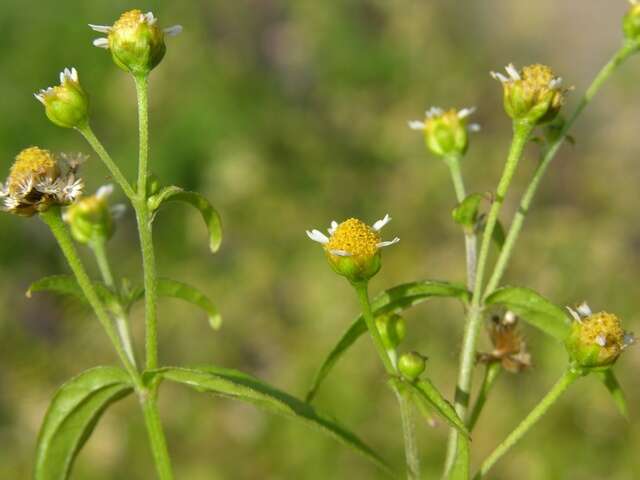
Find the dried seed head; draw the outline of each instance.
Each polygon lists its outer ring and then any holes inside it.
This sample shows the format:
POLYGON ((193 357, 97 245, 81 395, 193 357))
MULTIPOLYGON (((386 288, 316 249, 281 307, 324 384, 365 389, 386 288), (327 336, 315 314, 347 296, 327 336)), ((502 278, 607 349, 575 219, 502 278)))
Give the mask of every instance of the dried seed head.
POLYGON ((530 367, 531 363, 530 355, 527 351, 526 344, 518 328, 518 318, 513 312, 508 311, 501 317, 497 315, 493 316, 488 326, 488 331, 490 339, 494 348, 490 353, 482 353, 478 355, 478 360, 483 363, 500 362, 505 370, 513 373, 517 373, 530 367))

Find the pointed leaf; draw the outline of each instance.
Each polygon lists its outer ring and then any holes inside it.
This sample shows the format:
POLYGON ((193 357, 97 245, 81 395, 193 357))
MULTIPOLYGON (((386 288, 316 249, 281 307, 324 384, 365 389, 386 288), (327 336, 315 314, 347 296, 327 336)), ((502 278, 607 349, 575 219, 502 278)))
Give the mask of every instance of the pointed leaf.
POLYGON ((148 199, 148 205, 151 212, 156 212, 162 204, 169 202, 186 202, 199 210, 209 232, 209 248, 213 254, 219 249, 222 238, 222 229, 220 216, 207 199, 202 195, 196 192, 187 191, 175 186, 170 186, 164 188, 159 192, 148 199))
POLYGON ((611 395, 620 414, 626 419, 628 419, 628 408, 624 393, 612 369, 606 369, 608 370, 595 372, 597 377, 600 379, 611 395))
POLYGON ((506 239, 505 231, 503 226, 501 222, 498 220, 492 234, 492 239, 498 248, 498 250, 502 250, 506 239))
POLYGON ((520 287, 504 287, 495 291, 486 298, 485 303, 488 305, 500 305, 512 311, 528 323, 560 341, 564 341, 569 332, 570 327, 569 320, 563 309, 549 301, 532 290, 520 287))
MULTIPOLYGON (((372 310, 376 317, 384 314, 400 312, 431 298, 438 297, 447 297, 456 298, 464 302, 468 302, 469 294, 465 287, 461 285, 437 281, 420 281, 399 285, 383 292, 372 300, 372 310)), ((333 367, 341 357, 367 329, 363 318, 360 314, 342 336, 336 345, 327 356, 316 375, 306 397, 307 402, 312 401, 320 386, 333 367)))
MULTIPOLYGON (((74 277, 70 275, 53 275, 41 279, 31 284, 26 293, 27 298, 31 298, 32 293, 45 291, 65 296, 70 296, 75 298, 83 303, 88 304, 85 296, 81 288, 74 277)), ((99 282, 92 283, 98 295, 106 306, 113 310, 118 305, 118 301, 115 295, 103 284, 99 282)))
POLYGON ((470 476, 470 440, 460 435, 457 436, 457 450, 455 459, 451 471, 448 476, 448 480, 469 480, 470 476))
POLYGON ((86 371, 66 383, 57 391, 48 409, 40 431, 37 446, 34 479, 39 480, 63 480, 68 478, 76 456, 91 434, 101 415, 109 405, 132 392, 133 388, 125 371, 115 367, 99 367, 86 371))
POLYGON ((294 397, 267 384, 252 376, 238 371, 216 367, 208 367, 191 369, 167 367, 154 371, 145 373, 145 381, 152 381, 158 376, 164 379, 179 383, 185 384, 201 392, 206 392, 251 403, 267 410, 300 420, 329 434, 356 450, 371 460, 388 473, 390 472, 389 468, 383 460, 354 434, 327 417, 319 413, 309 405, 294 397))
POLYGON ((485 198, 485 196, 479 193, 472 193, 456 206, 452 212, 453 220, 458 224, 468 229, 473 229, 475 226, 477 221, 480 204, 485 198))

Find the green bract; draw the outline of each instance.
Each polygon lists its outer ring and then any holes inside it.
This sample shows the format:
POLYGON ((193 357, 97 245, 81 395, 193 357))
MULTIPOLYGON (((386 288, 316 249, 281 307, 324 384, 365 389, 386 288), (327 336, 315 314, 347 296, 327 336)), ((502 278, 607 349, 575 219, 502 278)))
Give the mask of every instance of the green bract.
POLYGON ((633 4, 623 19, 623 29, 624 35, 626 39, 640 44, 640 4, 633 4))

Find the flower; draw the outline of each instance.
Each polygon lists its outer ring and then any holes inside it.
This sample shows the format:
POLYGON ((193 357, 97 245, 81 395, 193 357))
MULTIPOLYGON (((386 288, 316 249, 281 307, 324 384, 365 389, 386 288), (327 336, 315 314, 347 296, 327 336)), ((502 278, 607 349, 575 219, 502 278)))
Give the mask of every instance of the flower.
POLYGON ((425 121, 409 121, 408 124, 410 129, 423 131, 425 136, 425 142, 428 149, 434 154, 440 157, 457 156, 462 156, 466 151, 468 147, 468 132, 476 132, 480 130, 479 124, 475 123, 467 124, 467 118, 475 112, 475 107, 468 108, 464 108, 458 111, 452 109, 445 111, 438 107, 432 107, 425 112, 425 121))
POLYGON ((400 241, 397 237, 390 241, 382 241, 379 232, 392 218, 387 214, 384 218, 375 222, 372 227, 357 219, 351 218, 339 224, 333 220, 328 231, 329 237, 318 230, 306 231, 307 235, 310 239, 322 244, 330 264, 337 273, 348 278, 351 282, 356 283, 366 281, 377 273, 380 268, 380 248, 392 245, 400 241))
POLYGON ((517 373, 530 367, 531 363, 530 359, 530 355, 527 351, 526 344, 518 328, 518 318, 512 311, 507 311, 502 317, 497 315, 493 316, 488 327, 488 331, 491 342, 494 348, 491 353, 480 353, 478 356, 478 361, 484 363, 500 362, 505 370, 513 373, 517 373))
POLYGON ((63 174, 57 161, 50 151, 35 147, 29 147, 18 154, 7 179, 0 192, 0 196, 4 198, 4 211, 24 216, 31 216, 38 212, 45 211, 53 205, 66 205, 72 203, 81 195, 83 188, 83 180, 76 177, 76 165, 70 162, 69 169, 63 174))
POLYGON ((143 13, 139 10, 135 9, 123 13, 120 17, 112 26, 94 25, 89 25, 93 30, 107 35, 107 37, 96 38, 93 42, 94 46, 111 50, 112 57, 117 66, 134 75, 146 75, 159 64, 166 52, 166 47, 164 41, 165 34, 171 36, 177 35, 183 30, 179 24, 162 30, 157 25, 157 21, 152 12, 143 13))
POLYGON ((60 74, 60 85, 41 90, 34 94, 35 98, 44 105, 47 117, 56 125, 66 128, 75 128, 84 126, 88 121, 88 96, 80 85, 77 70, 74 68, 65 68, 60 74))
POLYGON ((623 19, 623 30, 625 38, 630 41, 640 44, 640 4, 635 0, 631 0, 631 7, 625 15, 623 19))
POLYGON ((533 125, 541 124, 553 120, 560 110, 564 101, 564 95, 567 90, 562 88, 562 78, 555 75, 548 66, 537 64, 524 67, 521 71, 517 70, 512 63, 505 68, 508 76, 495 72, 491 72, 492 77, 502 83, 504 91, 504 105, 506 113, 514 120, 527 122, 533 125))
POLYGON ((606 368, 614 364, 622 352, 636 340, 631 332, 624 332, 620 321, 616 315, 606 312, 593 313, 588 304, 584 302, 575 309, 567 307, 574 320, 572 324, 570 333, 565 341, 565 345, 572 361, 581 368, 606 368))
POLYGON ((107 201, 108 197, 113 193, 113 185, 108 184, 100 187, 94 195, 83 197, 66 209, 63 216, 64 221, 70 225, 71 232, 76 241, 85 244, 93 242, 103 242, 109 239, 113 234, 115 230, 114 218, 120 215, 124 209, 124 205, 121 204, 110 207, 107 201))

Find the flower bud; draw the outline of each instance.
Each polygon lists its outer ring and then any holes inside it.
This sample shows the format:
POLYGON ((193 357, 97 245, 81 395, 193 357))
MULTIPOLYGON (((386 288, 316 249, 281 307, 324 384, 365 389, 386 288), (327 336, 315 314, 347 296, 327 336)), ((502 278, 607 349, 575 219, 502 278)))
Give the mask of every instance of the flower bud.
POLYGON ((630 41, 640 43, 640 5, 634 1, 631 6, 629 10, 623 19, 623 30, 625 38, 630 41))
POLYGON ((378 231, 392 219, 387 214, 383 219, 375 222, 373 226, 369 226, 357 219, 351 218, 339 224, 334 221, 328 230, 330 237, 317 230, 307 231, 308 237, 317 242, 323 244, 329 263, 335 272, 345 277, 353 283, 361 283, 367 281, 377 273, 381 266, 380 248, 394 244, 400 241, 397 237, 390 241, 382 241, 378 231))
POLYGON ((110 184, 102 187, 93 195, 82 198, 68 208, 64 215, 64 220, 69 224, 71 232, 75 240, 82 244, 86 244, 94 242, 103 242, 109 239, 114 233, 114 223, 111 210, 107 201, 107 197, 112 193, 113 188, 110 184))
POLYGON ((426 366, 426 358, 416 352, 409 352, 411 353, 406 353, 401 356, 398 361, 398 368, 401 374, 408 380, 412 382, 416 380, 424 371, 426 366))
POLYGON ((408 123, 411 129, 424 131, 426 146, 433 154, 440 157, 461 156, 466 153, 468 146, 468 131, 479 131, 479 124, 467 124, 467 117, 473 113, 476 108, 465 108, 458 111, 451 109, 445 112, 441 109, 436 107, 432 107, 426 113, 425 121, 412 121, 408 123))
POLYGON ((165 55, 166 49, 164 38, 165 34, 174 35, 181 32, 181 26, 175 26, 162 30, 157 25, 157 20, 151 12, 145 14, 136 9, 125 12, 112 26, 90 25, 93 30, 108 34, 107 38, 99 38, 93 41, 95 46, 110 49, 115 65, 135 76, 145 76, 158 65, 165 55))
POLYGON ((402 341, 406 335, 406 324, 403 318, 396 314, 385 314, 387 315, 382 315, 376 318, 376 325, 384 345, 387 350, 394 350, 402 341))
POLYGON ((614 364, 624 349, 634 341, 633 335, 624 331, 617 316, 606 312, 593 313, 585 302, 575 311, 569 309, 574 318, 569 335, 565 341, 565 345, 572 361, 578 366, 584 368, 605 368, 614 364))
POLYGON ((42 90, 34 95, 45 107, 45 112, 50 121, 61 127, 68 128, 77 128, 86 125, 88 121, 88 96, 80 85, 77 72, 75 68, 65 68, 60 74, 60 85, 42 90))
POLYGON ((524 67, 520 72, 511 64, 506 67, 508 77, 498 73, 492 72, 492 76, 497 79, 503 84, 504 94, 504 105, 506 113, 515 121, 523 121, 533 125, 543 124, 554 119, 562 107, 566 90, 562 89, 562 79, 554 75, 553 71, 547 66, 537 64, 524 67))

